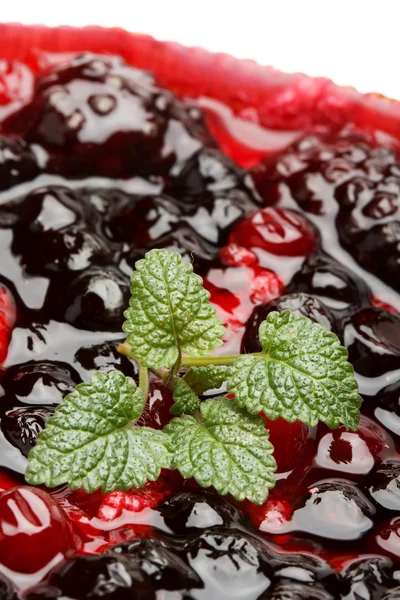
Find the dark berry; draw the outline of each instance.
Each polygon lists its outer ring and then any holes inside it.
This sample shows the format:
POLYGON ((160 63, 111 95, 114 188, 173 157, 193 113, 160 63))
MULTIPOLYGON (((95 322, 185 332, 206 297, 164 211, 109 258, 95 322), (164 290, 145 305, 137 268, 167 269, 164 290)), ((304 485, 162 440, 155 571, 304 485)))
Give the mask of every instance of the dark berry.
POLYGON ((366 484, 370 495, 379 507, 391 511, 400 511, 400 459, 387 459, 374 469, 369 478, 366 484))
POLYGON ((400 318, 378 308, 366 308, 354 314, 344 329, 344 343, 349 353, 349 359, 356 372, 366 377, 376 377, 396 369, 400 369, 400 318))
POLYGON ((5 439, 15 447, 19 449, 23 456, 27 458, 30 451, 35 444, 37 437, 44 427, 47 420, 54 412, 55 408, 48 405, 42 406, 38 405, 32 406, 20 404, 16 406, 10 406, 9 402, 6 403, 2 402, 1 419, 0 427, 5 439))
POLYGON ((91 267, 86 269, 74 278, 60 296, 55 298, 52 294, 49 299, 51 303, 55 302, 57 307, 55 311, 59 319, 82 329, 97 331, 120 331, 124 319, 123 312, 128 306, 130 294, 130 282, 128 277, 123 275, 115 266, 106 266, 102 267, 91 267))
POLYGON ((344 266, 326 254, 320 253, 319 254, 310 256, 302 266, 301 270, 296 273, 288 287, 288 291, 293 292, 303 292, 317 297, 330 309, 341 311, 365 303, 369 293, 369 289, 366 283, 359 277, 344 266))
POLYGON ((246 324, 246 329, 242 341, 242 352, 258 352, 262 349, 258 339, 258 331, 261 324, 270 312, 275 311, 292 310, 297 316, 304 316, 320 324, 330 331, 335 331, 336 327, 335 319, 331 311, 325 306, 321 300, 309 294, 303 293, 281 295, 267 304, 263 304, 254 308, 252 313, 246 324))
POLYGON ((400 381, 396 381, 396 382, 380 390, 376 396, 374 414, 375 418, 398 439, 400 435, 400 381))
POLYGON ((26 573, 33 573, 43 568, 57 557, 60 559, 68 553, 76 549, 66 514, 56 501, 48 494, 40 489, 28 487, 15 487, 1 493, 0 498, 0 563, 7 568, 17 572, 26 573))
POLYGON ((79 375, 72 367, 65 363, 52 361, 30 361, 20 365, 16 365, 9 367, 1 380, 0 390, 5 397, 1 402, 5 400, 9 402, 15 400, 17 404, 19 400, 25 404, 39 405, 48 404, 52 405, 60 403, 67 393, 71 392, 77 384, 81 382, 79 375))
POLYGON ((29 274, 53 276, 68 271, 80 271, 86 268, 96 261, 102 264, 110 259, 110 250, 102 239, 84 219, 94 220, 91 213, 86 214, 82 204, 74 193, 64 188, 49 187, 38 190, 29 195, 22 204, 20 222, 15 230, 13 245, 14 254, 20 255, 21 264, 29 274))
POLYGON ((266 600, 334 600, 337 596, 330 593, 321 582, 304 582, 294 581, 291 579, 281 578, 275 584, 274 582, 263 597, 266 600))
POLYGON ((323 434, 319 441, 314 461, 315 465, 320 468, 356 477, 368 475, 373 469, 375 465, 395 452, 394 447, 394 442, 386 431, 370 418, 361 414, 360 424, 356 432, 347 431, 342 425, 331 432, 326 426, 319 427, 323 434))
POLYGON ((172 392, 160 382, 156 380, 150 383, 149 395, 148 400, 143 413, 139 419, 137 424, 157 429, 162 429, 171 420, 172 416, 170 412, 173 402, 172 392))
POLYGON ((373 525, 372 518, 375 512, 374 507, 359 489, 346 480, 342 479, 331 479, 315 483, 308 491, 307 495, 298 502, 288 529, 292 531, 301 531, 332 540, 355 540, 363 536, 373 525))
POLYGON ((153 173, 168 170, 174 159, 172 148, 163 148, 168 122, 168 109, 173 96, 157 89, 151 76, 126 65, 118 58, 84 54, 65 64, 58 66, 48 74, 40 76, 37 80, 33 100, 18 113, 12 116, 5 126, 6 130, 18 131, 28 142, 43 146, 49 152, 48 169, 74 177, 97 175, 112 177, 128 177, 139 174, 153 173))
POLYGON ((3 600, 18 600, 17 594, 16 593, 12 584, 5 576, 6 575, 0 575, 0 599, 3 600))
POLYGON ((177 494, 157 507, 166 525, 171 531, 178 535, 198 532, 203 529, 219 526, 223 526, 228 527, 233 524, 238 522, 240 517, 238 510, 226 500, 215 493, 204 491, 199 492, 184 492, 177 494))
POLYGON ((285 256, 307 256, 316 249, 318 243, 316 231, 309 221, 299 214, 289 210, 271 207, 267 207, 245 218, 235 227, 229 241, 254 250, 260 249, 274 255, 285 256))
POLYGON ((387 588, 392 586, 394 582, 392 578, 393 570, 393 564, 390 559, 383 557, 370 557, 353 560, 341 572, 342 579, 341 586, 341 597, 355 600, 359 598, 382 600, 384 594, 387 588))
POLYGON ((35 178, 39 172, 39 168, 35 157, 28 145, 23 139, 13 138, 7 138, 0 135, 0 190, 7 190, 18 184, 35 178))
POLYGON ((75 354, 74 359, 75 366, 81 372, 83 380, 88 380, 93 372, 97 370, 109 371, 116 369, 121 371, 127 376, 137 379, 138 372, 136 363, 117 351, 118 342, 106 342, 96 345, 89 345, 81 347, 75 354))
POLYGON ((131 565, 137 570, 146 574, 151 581, 151 587, 155 590, 169 590, 175 593, 181 590, 187 590, 193 588, 203 588, 203 583, 200 575, 176 553, 174 552, 173 547, 169 547, 167 543, 156 539, 138 539, 133 541, 113 548, 113 552, 126 557, 131 565))
POLYGON ((40 600, 44 598, 51 600, 66 598, 73 600, 87 600, 95 598, 101 598, 105 600, 156 600, 156 594, 153 592, 149 576, 127 558, 115 555, 91 556, 81 556, 64 563, 61 567, 51 573, 47 581, 25 592, 25 600, 40 600))
POLYGON ((185 552, 189 558, 191 567, 201 576, 208 598, 218 598, 222 600, 229 600, 233 598, 248 599, 256 600, 269 588, 272 569, 271 556, 267 549, 259 539, 249 534, 238 530, 221 528, 216 527, 210 530, 205 530, 197 537, 188 540, 185 546, 185 552))

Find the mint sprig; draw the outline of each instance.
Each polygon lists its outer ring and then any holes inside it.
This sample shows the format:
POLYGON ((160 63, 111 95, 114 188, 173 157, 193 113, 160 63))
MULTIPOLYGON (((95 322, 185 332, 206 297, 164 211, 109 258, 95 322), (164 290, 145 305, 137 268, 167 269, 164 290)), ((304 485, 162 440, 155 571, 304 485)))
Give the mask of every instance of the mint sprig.
POLYGON ((152 249, 137 265, 132 277, 132 294, 123 329, 128 334, 126 343, 120 345, 119 350, 137 361, 139 369, 139 386, 131 379, 116 371, 94 374, 89 383, 80 384, 66 398, 46 424, 29 456, 26 478, 29 483, 51 487, 66 483, 72 488, 81 487, 89 493, 99 488, 105 491, 143 487, 146 481, 157 479, 162 468, 178 469, 184 477, 194 477, 202 487, 212 486, 221 494, 229 493, 237 499, 263 503, 273 485, 276 465, 264 420, 254 413, 262 412, 271 419, 282 417, 290 422, 298 419, 312 426, 321 420, 333 428, 342 423, 349 429, 357 429, 361 401, 352 367, 347 361, 347 352, 335 335, 305 317, 297 317, 290 311, 270 313, 259 330, 262 352, 248 355, 212 356, 208 352, 222 344, 221 337, 224 331, 200 279, 178 253, 152 249), (149 369, 172 391, 174 402, 171 412, 178 415, 161 431, 136 425, 144 410, 149 390, 149 369), (225 383, 232 397, 203 400, 206 390, 221 388, 225 383))
POLYGON ((289 310, 281 312, 271 312, 259 328, 259 337, 263 351, 258 355, 239 356, 229 367, 228 391, 234 394, 236 402, 253 414, 263 411, 270 419, 282 417, 289 422, 299 420, 310 426, 315 426, 320 420, 332 428, 337 428, 341 422, 349 429, 354 430, 358 428, 360 415, 359 410, 362 400, 358 392, 358 387, 351 364, 347 362, 348 354, 335 334, 328 331, 320 325, 303 316, 297 316, 289 310))

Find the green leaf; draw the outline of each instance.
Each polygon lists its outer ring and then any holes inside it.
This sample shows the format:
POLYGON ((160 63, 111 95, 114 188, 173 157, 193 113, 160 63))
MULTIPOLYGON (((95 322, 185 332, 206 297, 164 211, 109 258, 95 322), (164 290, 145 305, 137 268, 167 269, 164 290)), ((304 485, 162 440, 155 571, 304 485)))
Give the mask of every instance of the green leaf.
POLYGON ((229 493, 239 500, 247 499, 258 504, 263 503, 268 495, 268 490, 276 484, 273 474, 276 469, 276 462, 272 455, 273 447, 268 439, 269 435, 261 417, 249 415, 232 401, 224 398, 202 402, 200 408, 201 420, 187 415, 172 420, 163 430, 171 436, 174 454, 171 467, 178 469, 184 478, 194 477, 202 487, 212 486, 222 495, 229 493))
POLYGON ((131 346, 132 356, 141 360, 143 365, 154 368, 165 367, 169 368, 175 364, 181 352, 194 356, 205 356, 214 348, 222 345, 221 337, 225 330, 215 312, 214 308, 209 302, 209 294, 202 286, 202 278, 193 273, 192 265, 183 261, 178 253, 155 249, 145 254, 145 258, 136 262, 136 271, 132 275, 130 307, 124 313, 126 320, 123 326, 124 331, 128 334, 127 341, 131 346))
POLYGON ((353 367, 347 361, 348 353, 335 335, 306 317, 296 316, 290 310, 280 312, 271 312, 260 326, 259 335, 263 351, 260 355, 244 355, 235 360, 229 368, 228 391, 235 395, 235 399, 239 406, 244 407, 251 413, 258 413, 262 411, 271 419, 282 417, 291 423, 298 419, 311 426, 316 425, 320 419, 333 429, 342 423, 349 429, 356 430, 359 423, 359 408, 362 400, 358 393, 358 386, 354 376, 353 367))
POLYGON ((178 378, 173 381, 173 394, 174 404, 170 410, 171 413, 177 415, 188 414, 192 414, 200 407, 200 400, 187 383, 182 379, 178 378))
POLYGON ((143 394, 132 379, 117 371, 112 371, 108 373, 97 372, 92 375, 90 383, 79 384, 72 393, 68 394, 53 416, 48 419, 45 429, 38 436, 35 447, 31 451, 28 458, 28 466, 25 477, 29 484, 43 484, 51 488, 67 482, 71 489, 82 488, 88 493, 100 488, 106 493, 115 489, 125 490, 134 487, 142 487, 147 480, 157 480, 162 467, 169 467, 171 458, 169 438, 162 432, 144 427, 131 427, 142 413, 144 406, 143 394))
POLYGON ((206 365, 208 366, 192 367, 185 373, 183 380, 191 387, 195 394, 200 395, 206 391, 212 389, 218 389, 227 380, 228 371, 226 366, 222 366, 206 365))

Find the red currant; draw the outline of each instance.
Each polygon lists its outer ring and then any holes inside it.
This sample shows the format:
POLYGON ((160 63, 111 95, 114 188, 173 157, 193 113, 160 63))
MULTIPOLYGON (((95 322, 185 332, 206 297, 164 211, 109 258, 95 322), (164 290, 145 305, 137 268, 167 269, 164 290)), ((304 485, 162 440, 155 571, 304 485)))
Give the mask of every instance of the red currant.
POLYGON ((282 256, 306 256, 315 250, 317 245, 317 234, 311 223, 302 216, 290 210, 271 207, 267 207, 256 212, 238 223, 230 237, 230 241, 250 249, 259 248, 272 254, 282 256))
POLYGON ((0 495, 0 563, 11 570, 23 573, 33 573, 41 569, 58 556, 62 557, 75 548, 72 533, 65 514, 63 510, 50 495, 39 489, 21 486, 12 488, 5 491, 0 495))

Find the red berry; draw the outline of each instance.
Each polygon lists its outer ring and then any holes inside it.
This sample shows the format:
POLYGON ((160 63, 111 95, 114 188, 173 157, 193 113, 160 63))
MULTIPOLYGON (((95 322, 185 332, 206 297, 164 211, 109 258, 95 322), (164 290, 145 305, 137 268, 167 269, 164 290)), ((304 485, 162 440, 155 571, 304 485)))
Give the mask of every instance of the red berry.
POLYGON ((7 351, 13 325, 15 324, 16 314, 15 303, 10 291, 2 284, 0 284, 0 364, 4 361, 7 355, 7 351))
POLYGON ((370 298, 370 302, 372 306, 383 309, 392 314, 399 316, 399 312, 390 304, 385 302, 378 297, 377 296, 373 296, 370 298))
POLYGON ((143 413, 138 421, 138 425, 146 426, 156 429, 162 429, 171 419, 170 409, 173 404, 173 400, 171 391, 159 382, 151 382, 150 387, 149 396, 143 413))
POLYGON ((253 264, 257 262, 257 258, 253 252, 244 247, 234 243, 230 243, 219 250, 219 255, 222 262, 227 266, 235 267, 242 266, 248 266, 253 264))
POLYGON ((0 494, 0 563, 7 568, 17 572, 26 573, 33 573, 45 567, 52 560, 63 555, 74 549, 74 544, 71 530, 68 524, 66 515, 61 507, 45 492, 39 489, 21 486, 12 488, 0 494))
POLYGON ((254 213, 239 223, 234 229, 230 237, 230 241, 251 249, 260 248, 272 254, 282 256, 306 256, 315 250, 317 245, 317 235, 313 225, 302 216, 290 210, 268 207, 254 213))
POLYGON ((304 462, 304 455, 307 451, 309 433, 309 429, 304 423, 297 421, 290 423, 281 418, 275 420, 271 420, 262 415, 266 423, 266 427, 269 431, 270 437, 270 441, 274 447, 274 456, 278 466, 278 472, 284 472, 292 470, 300 464, 304 462))
POLYGON ((372 551, 377 551, 380 553, 384 552, 397 560, 400 560, 400 518, 396 517, 389 522, 383 523, 376 529, 372 533, 369 540, 369 545, 372 551))
POLYGON ((255 276, 251 283, 250 290, 250 299, 253 304, 266 304, 278 297, 283 293, 284 285, 280 279, 273 271, 266 269, 255 269, 255 276))

